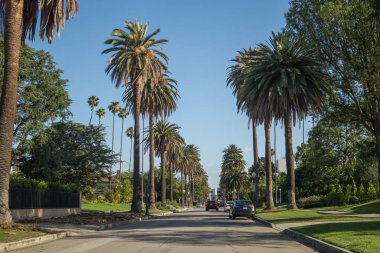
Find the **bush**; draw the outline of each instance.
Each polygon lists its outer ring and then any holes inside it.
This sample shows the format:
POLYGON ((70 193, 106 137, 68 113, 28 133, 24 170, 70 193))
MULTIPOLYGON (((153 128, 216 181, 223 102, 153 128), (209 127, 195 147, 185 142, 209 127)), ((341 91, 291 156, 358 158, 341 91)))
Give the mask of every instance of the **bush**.
POLYGON ((377 193, 376 189, 372 183, 370 183, 367 189, 366 196, 367 194, 367 201, 371 201, 377 199, 377 193))
POLYGON ((342 206, 346 204, 345 199, 345 195, 341 192, 331 192, 327 195, 326 200, 326 205, 329 206, 342 206))
POLYGON ((367 198, 364 186, 363 184, 360 184, 358 191, 358 198, 360 202, 366 202, 367 198))
POLYGON ((101 195, 98 195, 95 201, 95 203, 105 203, 106 201, 106 197, 104 195, 100 194, 101 195))
POLYGON ((12 175, 10 178, 10 185, 9 183, 10 188, 33 189, 45 189, 61 191, 68 192, 78 192, 78 188, 76 185, 72 184, 49 183, 42 180, 30 179, 23 177, 19 175, 12 175))
POLYGON ((95 194, 95 189, 93 187, 87 186, 86 186, 83 191, 83 195, 86 200, 94 200, 95 194))
POLYGON ((325 205, 326 197, 327 196, 323 196, 313 195, 313 196, 302 198, 301 197, 298 201, 298 207, 303 208, 308 208, 321 207, 325 205))

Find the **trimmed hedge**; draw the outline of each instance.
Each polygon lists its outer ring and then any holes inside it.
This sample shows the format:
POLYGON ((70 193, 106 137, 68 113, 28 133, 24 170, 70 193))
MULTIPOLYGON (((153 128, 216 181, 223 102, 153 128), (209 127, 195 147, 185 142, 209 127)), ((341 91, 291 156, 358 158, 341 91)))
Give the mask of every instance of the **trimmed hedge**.
POLYGON ((67 184, 53 183, 32 179, 25 178, 17 175, 11 175, 10 179, 10 183, 9 185, 11 189, 34 189, 58 191, 67 192, 79 192, 79 188, 76 185, 72 184, 67 184))

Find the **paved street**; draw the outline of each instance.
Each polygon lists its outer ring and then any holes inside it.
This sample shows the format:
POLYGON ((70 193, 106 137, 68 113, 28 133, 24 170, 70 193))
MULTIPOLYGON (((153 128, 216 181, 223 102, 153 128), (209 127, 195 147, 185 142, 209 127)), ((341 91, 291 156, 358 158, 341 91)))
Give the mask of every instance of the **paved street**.
POLYGON ((217 212, 213 210, 208 212, 199 209, 193 211, 176 214, 156 219, 128 224, 128 225, 110 230, 85 234, 56 241, 13 252, 26 253, 41 253, 45 252, 64 253, 80 253, 84 252, 99 253, 108 253, 125 252, 132 253, 136 252, 147 253, 162 253, 166 252, 181 253, 214 252, 237 252, 241 253, 250 252, 267 253, 282 252, 286 253, 311 252, 315 251, 299 243, 294 241, 275 230, 264 226, 258 223, 244 218, 233 220, 228 219, 228 215, 222 211, 217 212))

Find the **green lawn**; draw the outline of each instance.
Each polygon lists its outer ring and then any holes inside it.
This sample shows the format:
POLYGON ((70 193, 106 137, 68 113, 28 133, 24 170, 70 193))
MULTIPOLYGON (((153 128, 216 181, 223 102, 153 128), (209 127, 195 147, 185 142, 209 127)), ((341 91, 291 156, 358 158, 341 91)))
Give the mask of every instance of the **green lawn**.
POLYGON ((44 233, 37 231, 27 231, 12 229, 0 229, 0 243, 5 243, 17 241, 30 238, 36 237, 44 235, 44 233))
POLYGON ((131 209, 131 204, 123 204, 103 203, 95 203, 86 201, 82 201, 82 211, 95 211, 100 212, 100 211, 104 212, 117 211, 130 211, 131 209))
MULTIPOLYGON (((129 212, 131 209, 131 205, 130 203, 126 204, 122 204, 104 203, 95 203, 86 201, 82 201, 82 211, 103 212, 118 211, 122 211, 129 212)), ((148 211, 152 214, 159 214, 168 212, 168 210, 152 209, 148 211)), ((145 212, 145 205, 144 204, 141 211, 145 212)))
POLYGON ((354 252, 361 253, 376 253, 380 252, 380 221, 372 221, 368 222, 342 223, 333 223, 314 225, 298 228, 293 229, 297 231, 319 239, 336 245, 354 252))
POLYGON ((309 210, 322 211, 336 211, 347 212, 357 214, 380 214, 380 200, 377 200, 369 202, 360 204, 343 206, 335 206, 325 207, 313 208, 309 210))
POLYGON ((269 221, 273 223, 285 223, 306 222, 329 221, 354 221, 367 220, 370 218, 353 217, 337 214, 321 214, 314 210, 288 210, 280 209, 276 211, 267 212, 263 211, 258 211, 257 215, 258 217, 269 221))

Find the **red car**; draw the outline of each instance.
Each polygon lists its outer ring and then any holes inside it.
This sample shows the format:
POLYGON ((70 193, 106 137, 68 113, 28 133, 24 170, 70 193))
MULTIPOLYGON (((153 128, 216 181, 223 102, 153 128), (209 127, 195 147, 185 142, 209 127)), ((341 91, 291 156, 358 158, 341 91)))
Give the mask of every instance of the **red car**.
POLYGON ((217 212, 219 210, 219 206, 217 202, 215 201, 207 201, 205 210, 208 211, 210 209, 216 209, 217 212))

